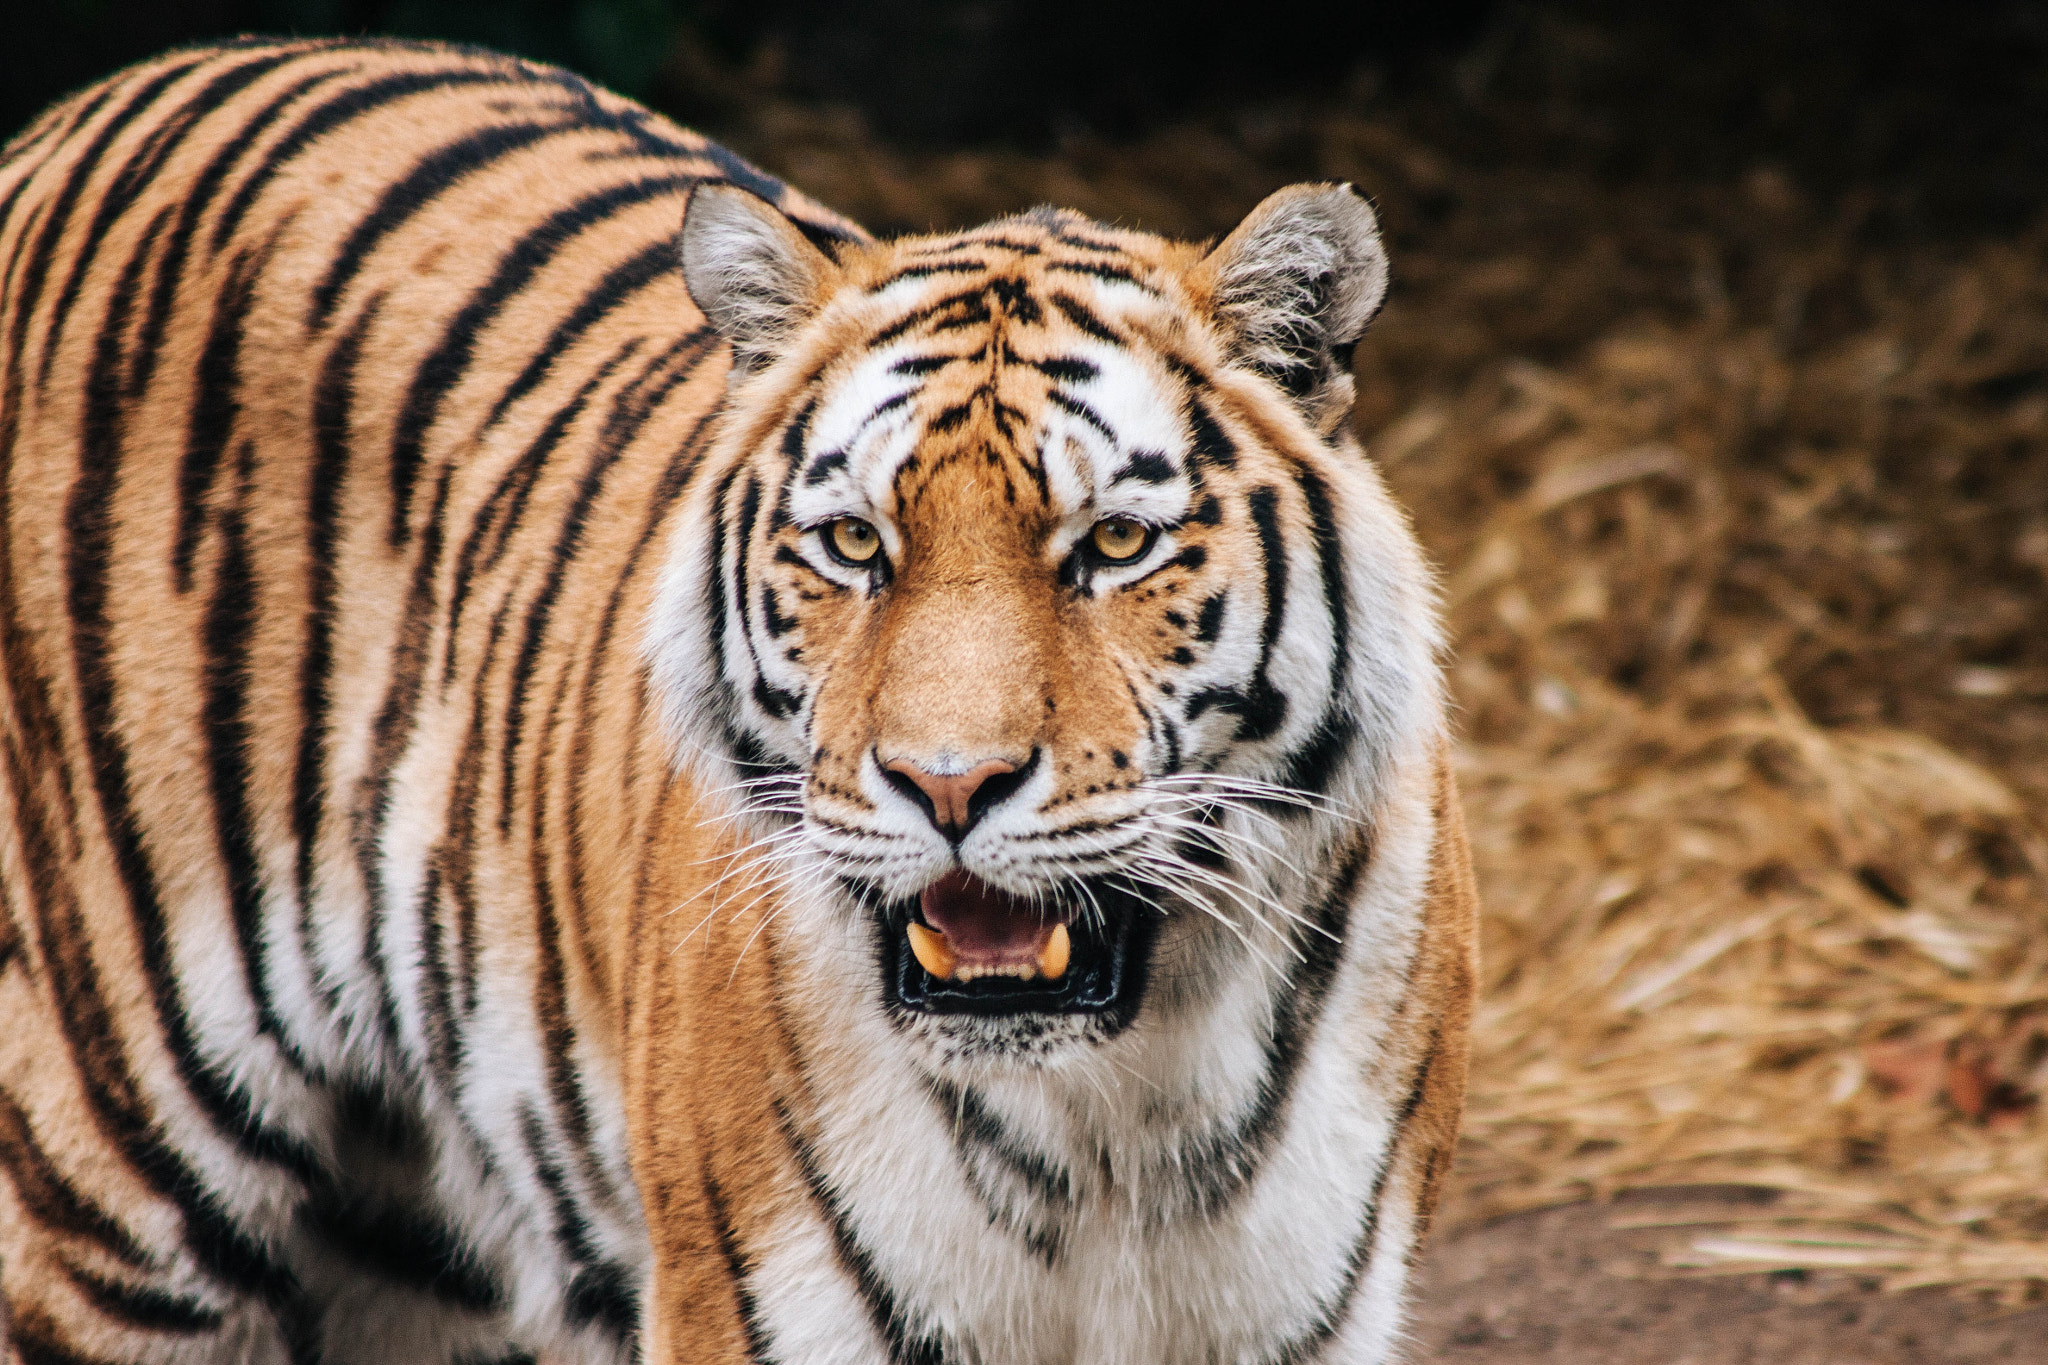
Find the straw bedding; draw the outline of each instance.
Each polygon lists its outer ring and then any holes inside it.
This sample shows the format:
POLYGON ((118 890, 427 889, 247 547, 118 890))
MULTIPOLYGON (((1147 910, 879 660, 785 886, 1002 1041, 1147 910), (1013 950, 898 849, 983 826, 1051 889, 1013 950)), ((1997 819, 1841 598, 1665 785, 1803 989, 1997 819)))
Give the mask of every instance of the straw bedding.
POLYGON ((1783 1192, 1750 1220, 1674 1233, 1674 1262, 1711 1269, 1854 1267, 1894 1284, 1969 1283, 2021 1299, 2048 1286, 2048 844, 2039 830, 2048 802, 2048 218, 2024 232, 1914 240, 1884 231, 1876 194, 1813 196, 1768 161, 1714 179, 1628 178, 1444 152, 1421 120, 1363 99, 1252 108, 1119 144, 1078 137, 1055 155, 907 153, 875 144, 850 115, 770 103, 726 135, 781 174, 883 229, 959 224, 1046 200, 1187 236, 1221 232, 1267 190, 1294 177, 1348 177, 1376 195, 1393 242, 1397 293, 1360 354, 1360 426, 1442 567, 1463 733, 1461 766, 1485 901, 1485 997, 1454 1219, 1650 1186, 1739 1183, 1783 1192))

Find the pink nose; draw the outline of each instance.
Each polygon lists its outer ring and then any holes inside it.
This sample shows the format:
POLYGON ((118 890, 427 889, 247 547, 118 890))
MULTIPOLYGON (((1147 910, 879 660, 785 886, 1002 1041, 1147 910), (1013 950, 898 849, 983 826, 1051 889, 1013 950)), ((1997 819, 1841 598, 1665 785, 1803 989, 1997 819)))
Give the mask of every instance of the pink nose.
POLYGON ((886 763, 885 770, 901 790, 907 785, 920 795, 933 822, 941 832, 954 839, 962 838, 982 812, 974 806, 974 798, 990 779, 1017 772, 1015 765, 1001 759, 988 759, 960 775, 942 776, 931 774, 907 758, 886 763))

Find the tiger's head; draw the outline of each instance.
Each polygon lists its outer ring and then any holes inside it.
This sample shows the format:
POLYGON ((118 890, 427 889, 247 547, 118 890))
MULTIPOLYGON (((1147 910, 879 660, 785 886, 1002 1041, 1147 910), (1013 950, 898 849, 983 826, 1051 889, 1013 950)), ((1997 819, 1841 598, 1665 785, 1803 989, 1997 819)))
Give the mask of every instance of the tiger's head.
POLYGON ((1349 185, 1303 185, 1276 192, 1211 251, 1042 209, 963 233, 821 248, 761 199, 710 184, 694 192, 679 247, 688 288, 735 358, 720 430, 695 475, 658 593, 649 635, 653 674, 684 761, 729 798, 794 901, 787 929, 807 954, 941 1059, 1047 1058, 1201 1006, 1231 976, 1266 981, 1320 931, 1306 905, 1328 851, 1368 819, 1393 764, 1434 741, 1440 722, 1432 587, 1410 532, 1350 432, 1352 348, 1383 299, 1388 275, 1371 208, 1349 185))

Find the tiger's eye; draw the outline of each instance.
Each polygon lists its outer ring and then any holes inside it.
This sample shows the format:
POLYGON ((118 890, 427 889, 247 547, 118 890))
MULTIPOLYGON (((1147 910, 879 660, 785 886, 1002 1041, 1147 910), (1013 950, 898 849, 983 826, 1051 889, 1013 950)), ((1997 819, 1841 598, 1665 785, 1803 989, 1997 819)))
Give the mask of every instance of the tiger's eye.
POLYGON ((826 537, 830 546, 839 557, 852 565, 864 565, 872 561, 880 551, 881 543, 875 528, 865 521, 855 518, 842 518, 830 523, 826 530, 826 537))
POLYGON ((1120 517, 1110 517, 1097 522, 1092 529, 1091 537, 1094 548, 1104 559, 1114 562, 1128 561, 1134 558, 1146 547, 1149 537, 1147 528, 1136 520, 1120 517))

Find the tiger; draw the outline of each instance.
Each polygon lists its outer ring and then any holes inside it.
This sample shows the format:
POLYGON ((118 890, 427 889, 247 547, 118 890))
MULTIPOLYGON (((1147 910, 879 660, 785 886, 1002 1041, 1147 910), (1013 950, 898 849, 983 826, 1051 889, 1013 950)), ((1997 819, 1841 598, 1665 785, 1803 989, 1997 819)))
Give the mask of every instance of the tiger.
POLYGON ((1409 1284, 1460 1124, 1475 973, 1475 890, 1452 766, 1435 583, 1414 534, 1352 430, 1354 348, 1388 289, 1373 207, 1347 183, 1281 188, 1216 243, 1187 243, 1045 207, 969 229, 881 240, 715 144, 558 68, 432 42, 252 38, 152 59, 52 107, 0 152, 0 1283, 7 1365, 436 1363, 953 1365, 1388 1362, 1406 1350, 1409 1284))

